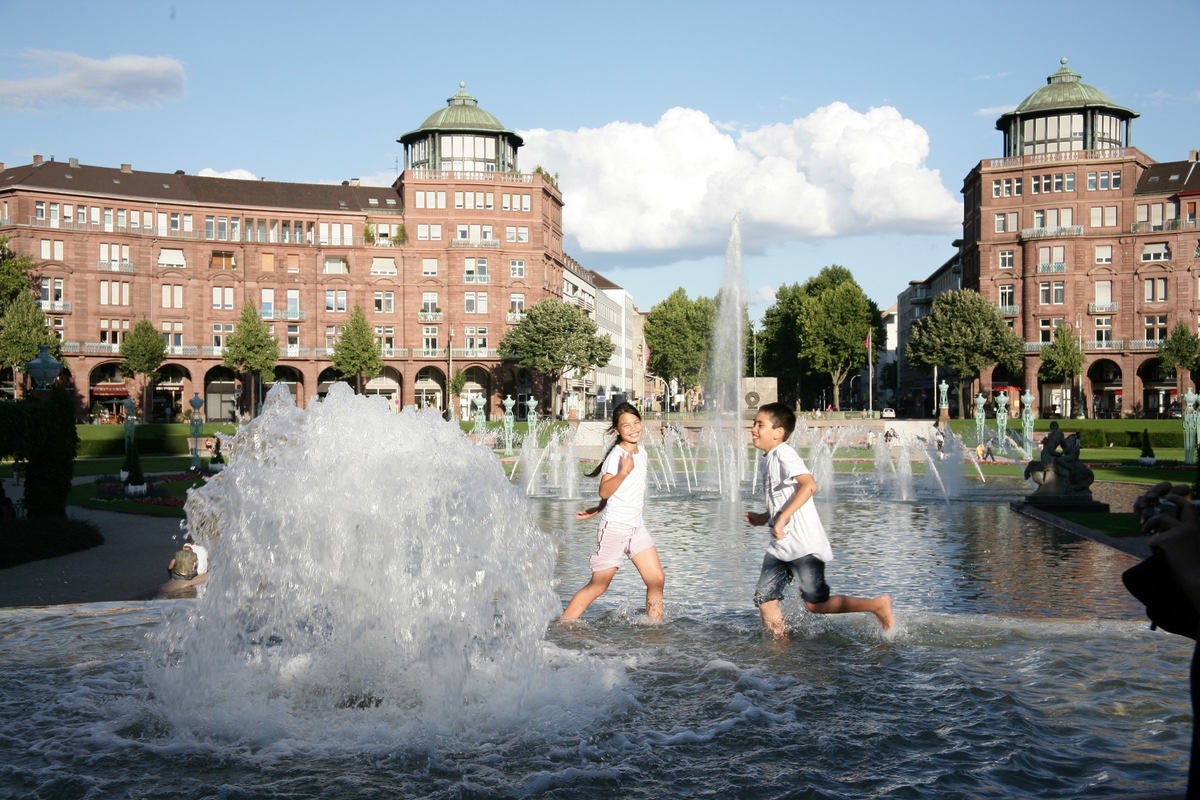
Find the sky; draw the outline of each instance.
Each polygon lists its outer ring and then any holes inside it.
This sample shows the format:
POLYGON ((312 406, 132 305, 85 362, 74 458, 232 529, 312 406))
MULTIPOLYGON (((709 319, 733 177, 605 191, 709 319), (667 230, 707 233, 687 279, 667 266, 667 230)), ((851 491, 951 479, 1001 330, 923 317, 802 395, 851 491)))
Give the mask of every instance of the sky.
POLYGON ((781 285, 801 283, 833 263, 848 268, 868 296, 886 310, 911 280, 924 279, 952 256, 961 228, 961 181, 981 160, 1002 155, 1003 139, 994 122, 1045 83, 1064 57, 1082 80, 1138 114, 1130 142, 1157 161, 1183 160, 1200 145, 1200 72, 1183 68, 1164 33, 1200 22, 1196 0, 1159 0, 1151 17, 1130 15, 1128 3, 1092 0, 1085 13, 1063 13, 1027 0, 998 5, 957 0, 827 2, 763 1, 450 2, 263 0, 0 0, 0 163, 29 164, 34 154, 91 165, 293 182, 391 184, 404 164, 398 137, 418 127, 464 84, 480 105, 525 139, 518 166, 557 174, 564 197, 565 249, 571 257, 628 290, 643 312, 682 287, 690 297, 713 296, 722 288, 734 219, 739 220, 743 293, 757 322, 781 285))

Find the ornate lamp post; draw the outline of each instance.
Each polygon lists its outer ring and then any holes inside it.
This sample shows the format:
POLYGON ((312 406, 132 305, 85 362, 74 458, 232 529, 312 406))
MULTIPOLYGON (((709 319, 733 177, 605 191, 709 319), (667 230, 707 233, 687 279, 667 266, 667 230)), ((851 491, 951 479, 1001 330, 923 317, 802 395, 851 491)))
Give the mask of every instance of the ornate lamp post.
POLYGON ((136 417, 137 407, 136 403, 131 397, 127 397, 123 404, 125 413, 124 428, 125 449, 128 454, 135 435, 136 417))
POLYGON ((507 395, 502 403, 504 410, 503 425, 504 429, 505 455, 512 455, 512 448, 514 425, 514 414, 512 409, 516 401, 511 398, 511 395, 507 395))
POLYGON ((38 391, 47 391, 52 388, 53 384, 60 374, 64 363, 55 359, 49 354, 49 345, 44 344, 39 346, 39 355, 26 363, 25 369, 33 383, 33 388, 38 391))
POLYGON ((1184 395, 1184 406, 1183 417, 1185 437, 1185 464, 1196 464, 1197 424, 1198 413, 1196 407, 1197 400, 1200 398, 1191 386, 1184 395))
POLYGON ((531 396, 526 400, 527 414, 527 421, 528 427, 526 437, 529 442, 536 448, 538 441, 538 425, 537 412, 538 402, 535 397, 531 396))
POLYGON ((1026 447, 1032 459, 1033 448, 1033 435, 1036 397, 1031 390, 1027 389, 1021 397, 1021 401, 1023 406, 1022 415, 1022 431, 1026 447))
POLYGON ((202 434, 203 418, 201 411, 204 405, 204 401, 196 391, 188 403, 193 410, 190 422, 190 430, 192 441, 192 456, 191 471, 200 472, 200 438, 202 434))

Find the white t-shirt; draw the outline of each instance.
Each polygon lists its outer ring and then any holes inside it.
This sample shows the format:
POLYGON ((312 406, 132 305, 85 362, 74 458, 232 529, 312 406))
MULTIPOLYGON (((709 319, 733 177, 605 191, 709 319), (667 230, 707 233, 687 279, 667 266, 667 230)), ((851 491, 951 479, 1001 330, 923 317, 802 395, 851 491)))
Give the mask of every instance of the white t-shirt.
POLYGON ((187 546, 195 553, 197 560, 197 574, 205 574, 208 570, 208 556, 206 547, 193 543, 187 546))
MULTIPOLYGON (((786 537, 776 540, 772 534, 767 552, 781 561, 793 561, 810 554, 827 563, 833 560, 831 547, 813 500, 809 499, 789 518, 786 537)), ((797 490, 796 476, 811 474, 802 458, 793 447, 785 443, 781 443, 764 455, 761 466, 761 474, 768 510, 768 526, 772 527, 779 512, 797 490)))
MULTIPOLYGON (((637 452, 632 454, 634 466, 632 472, 627 475, 613 494, 609 497, 602 516, 602 520, 636 527, 643 525, 643 511, 647 478, 648 457, 644 448, 639 447, 637 452)), ((628 452, 619 445, 612 448, 602 465, 601 475, 615 475, 619 472, 621 455, 628 452)))

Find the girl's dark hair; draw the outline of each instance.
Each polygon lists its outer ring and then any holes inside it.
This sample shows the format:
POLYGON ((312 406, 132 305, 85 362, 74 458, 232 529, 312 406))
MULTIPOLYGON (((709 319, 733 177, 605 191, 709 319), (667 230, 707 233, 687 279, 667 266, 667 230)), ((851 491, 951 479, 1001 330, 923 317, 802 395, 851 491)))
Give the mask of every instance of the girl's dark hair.
MULTIPOLYGON (((640 420, 642 419, 639 411, 634 405, 628 402, 623 402, 616 405, 613 410, 609 432, 616 432, 618 422, 621 416, 625 414, 630 413, 634 415, 640 420)), ((601 459, 599 464, 591 472, 586 473, 586 477, 595 477, 599 475, 605 461, 614 448, 618 446, 620 441, 619 435, 601 459)))

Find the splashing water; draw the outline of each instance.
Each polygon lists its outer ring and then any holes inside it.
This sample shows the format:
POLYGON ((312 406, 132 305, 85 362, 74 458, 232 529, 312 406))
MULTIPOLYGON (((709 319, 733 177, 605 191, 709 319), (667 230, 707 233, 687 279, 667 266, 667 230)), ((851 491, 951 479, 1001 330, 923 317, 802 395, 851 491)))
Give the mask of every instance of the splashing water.
POLYGON ((191 530, 212 542, 212 569, 205 591, 194 605, 179 605, 154 636, 159 658, 146 678, 160 697, 189 699, 165 710, 182 729, 237 739, 294 728, 299 738, 337 736, 337 714, 370 707, 383 724, 398 730, 485 730, 520 725, 556 705, 589 682, 587 668, 570 678, 548 666, 541 643, 549 623, 562 609, 552 587, 556 544, 538 527, 520 490, 510 484, 499 461, 434 412, 391 412, 384 401, 354 395, 345 384, 335 384, 325 400, 304 412, 294 407, 286 389, 272 389, 261 417, 238 431, 226 471, 190 495, 187 509, 191 530))

